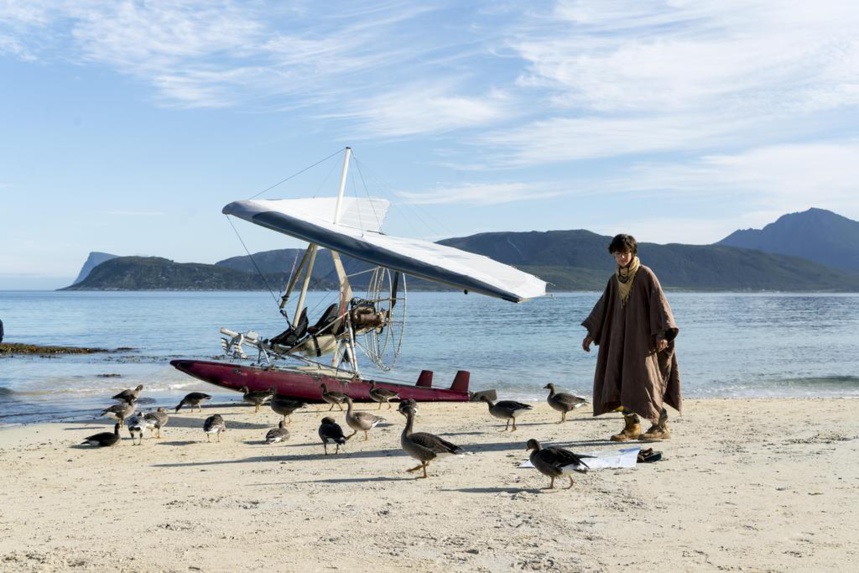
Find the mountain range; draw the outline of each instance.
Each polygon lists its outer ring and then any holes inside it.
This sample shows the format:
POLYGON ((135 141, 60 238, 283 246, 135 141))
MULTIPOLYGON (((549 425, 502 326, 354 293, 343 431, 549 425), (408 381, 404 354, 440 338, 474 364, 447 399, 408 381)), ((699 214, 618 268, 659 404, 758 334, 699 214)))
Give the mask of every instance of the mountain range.
MULTIPOLYGON (((859 292, 859 223, 829 211, 813 208, 803 212, 788 214, 759 230, 739 230, 713 245, 699 245, 639 243, 639 255, 643 263, 654 269, 665 287, 671 289, 727 291, 756 291, 761 290, 859 292)), ((281 290, 289 272, 304 250, 281 249, 225 259, 215 264, 177 263, 159 257, 117 257, 103 253, 91 253, 77 282, 63 290, 281 290)), ((584 230, 539 232, 494 232, 438 241, 443 244, 484 255, 534 274, 547 281, 552 291, 602 290, 615 264, 606 250, 611 238, 584 230)), ((317 262, 318 278, 312 287, 320 289, 336 287, 336 279, 330 255, 321 249, 317 262)), ((409 288, 413 290, 439 290, 445 287, 410 278, 409 288)), ((355 273, 370 267, 366 263, 343 258, 348 272, 355 273)))
POLYGON ((859 271, 859 223, 829 211, 813 208, 804 212, 784 215, 774 222, 760 230, 750 229, 736 231, 716 244, 718 245, 754 249, 769 253, 793 256, 813 261, 824 265, 851 271, 859 271))

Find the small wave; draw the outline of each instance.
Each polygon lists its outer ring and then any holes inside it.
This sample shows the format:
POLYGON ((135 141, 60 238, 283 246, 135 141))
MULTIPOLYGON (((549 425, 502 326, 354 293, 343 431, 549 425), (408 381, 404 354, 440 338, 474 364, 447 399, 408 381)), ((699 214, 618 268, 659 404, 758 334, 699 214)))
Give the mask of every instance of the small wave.
POLYGON ((809 377, 791 378, 779 380, 774 380, 773 383, 778 386, 782 385, 790 387, 813 387, 817 386, 828 387, 848 388, 855 387, 859 388, 859 377, 855 376, 828 376, 826 377, 809 377))
POLYGON ((699 397, 736 398, 787 398, 848 397, 859 396, 859 377, 847 375, 835 375, 831 376, 783 377, 759 377, 751 376, 747 378, 711 381, 706 384, 685 384, 683 391, 684 395, 693 398, 699 397))
POLYGON ((87 415, 93 415, 97 411, 90 409, 66 409, 62 410, 33 410, 4 414, 0 414, 0 420, 4 421, 13 418, 31 417, 41 419, 49 419, 57 416, 72 417, 87 415))

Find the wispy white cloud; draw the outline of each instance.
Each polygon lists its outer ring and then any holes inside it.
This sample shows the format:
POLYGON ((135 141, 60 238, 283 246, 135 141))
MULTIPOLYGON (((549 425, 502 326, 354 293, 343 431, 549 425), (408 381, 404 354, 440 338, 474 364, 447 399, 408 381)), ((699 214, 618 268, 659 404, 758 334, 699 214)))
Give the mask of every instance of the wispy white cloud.
POLYGON ((168 3, 150 3, 124 2, 91 4, 83 9, 71 12, 77 21, 71 32, 85 58, 132 70, 161 70, 165 67, 202 58, 220 55, 229 60, 249 53, 244 47, 258 43, 264 30, 263 26, 254 20, 255 10, 228 2, 200 2, 192 0, 180 0, 168 3))
POLYGON ((0 35, 0 55, 5 54, 10 54, 23 61, 27 61, 33 59, 24 46, 15 38, 6 36, 0 35))
POLYGON ((110 210, 103 213, 105 216, 118 217, 157 217, 164 216, 167 214, 162 211, 129 210, 128 210, 110 210))
MULTIPOLYGON (((557 88, 556 104, 593 111, 659 111, 726 113, 759 113, 786 109, 815 111, 821 104, 818 93, 831 91, 832 81, 854 83, 859 43, 851 29, 859 20, 859 11, 849 3, 824 0, 812 6, 803 1, 727 0, 717 3, 648 1, 609 3, 620 9, 613 11, 600 2, 560 2, 552 15, 554 22, 550 34, 528 34, 517 46, 522 57, 528 61, 531 73, 524 77, 557 88)), ((831 104, 856 103, 854 95, 831 104)))
MULTIPOLYGON (((509 150, 510 157, 522 163, 545 161, 614 156, 620 154, 715 149, 753 133, 752 141, 776 142, 784 131, 772 127, 777 121, 795 124, 796 116, 856 107, 859 102, 859 38, 851 32, 859 23, 859 10, 850 3, 822 1, 811 8, 807 2, 772 2, 748 0, 729 0, 717 3, 681 2, 560 2, 554 12, 527 24, 511 44, 529 65, 519 80, 522 86, 542 91, 551 116, 508 130, 501 129, 479 140, 509 150), (771 130, 772 137, 767 141, 762 129, 771 130)), ((805 135, 821 130, 806 123, 805 135)))
POLYGON ((402 86, 382 94, 375 95, 353 102, 344 102, 339 113, 326 116, 332 118, 341 118, 356 123, 355 131, 360 138, 363 132, 366 137, 395 137, 438 134, 463 129, 494 125, 517 113, 510 99, 504 93, 498 92, 477 96, 455 95, 456 89, 449 80, 438 80, 433 82, 425 81, 415 84, 402 86))
POLYGON ((859 195, 855 192, 859 177, 859 141, 849 141, 794 145, 780 145, 758 148, 734 155, 711 155, 687 164, 642 164, 630 171, 628 179, 613 181, 612 186, 631 192, 651 191, 657 189, 664 191, 690 191, 725 197, 750 198, 762 205, 780 201, 779 207, 802 200, 811 200, 822 203, 847 202, 859 207, 859 195))
POLYGON ((452 187, 444 187, 420 193, 408 192, 398 193, 398 197, 406 203, 416 205, 462 204, 479 205, 491 205, 515 202, 526 200, 531 201, 563 195, 562 191, 554 188, 555 184, 525 183, 508 183, 493 184, 469 184, 452 187))
POLYGON ((150 84, 163 104, 187 107, 253 106, 264 100, 270 108, 303 106, 322 101, 341 102, 344 94, 359 91, 374 94, 400 80, 418 77, 420 72, 409 73, 408 63, 418 61, 440 46, 435 42, 426 42, 421 35, 412 35, 414 20, 433 10, 407 2, 359 3, 336 11, 322 5, 294 3, 180 0, 164 4, 129 0, 107 3, 96 0, 27 6, 22 2, 8 1, 0 9, 5 25, 0 25, 0 48, 7 44, 6 51, 48 60, 60 59, 105 65, 150 84))
POLYGON ((498 156, 498 161, 520 167, 562 162, 625 156, 630 155, 708 149, 718 141, 724 142, 741 127, 735 122, 714 123, 696 115, 664 115, 626 117, 586 117, 578 118, 554 117, 507 129, 492 131, 472 139, 498 156))

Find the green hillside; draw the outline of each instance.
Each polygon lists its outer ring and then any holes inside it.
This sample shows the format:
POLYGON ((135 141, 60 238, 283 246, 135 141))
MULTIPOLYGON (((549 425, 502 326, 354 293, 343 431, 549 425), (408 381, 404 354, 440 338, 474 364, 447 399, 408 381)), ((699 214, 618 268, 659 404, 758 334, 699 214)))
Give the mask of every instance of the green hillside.
MULTIPOLYGON (((638 251, 642 262, 655 270, 665 288, 709 291, 755 291, 766 290, 789 291, 859 292, 859 274, 822 265, 800 258, 768 254, 757 250, 721 246, 661 245, 642 243, 638 251)), ((96 266, 84 280, 63 290, 281 290, 289 276, 283 269, 292 269, 296 254, 293 249, 254 254, 255 265, 246 257, 239 257, 216 264, 180 263, 157 257, 117 257, 96 266), (244 271, 240 268, 260 269, 262 276, 255 271, 244 271)), ((611 238, 584 231, 555 231, 543 233, 490 233, 443 241, 447 245, 489 256, 547 280, 550 291, 601 290, 613 270, 613 261, 606 249, 611 238)), ((330 253, 320 251, 317 269, 323 271, 313 280, 312 287, 319 290, 337 288, 330 253)), ((367 264, 347 258, 344 262, 348 272, 356 274, 354 285, 358 290, 365 285, 367 264)), ((411 290, 445 290, 445 287, 410 278, 408 285, 411 290)))
MULTIPOLYGON (((756 250, 712 245, 696 246, 692 245, 639 243, 640 260, 655 271, 664 287, 685 290, 744 291, 769 290, 792 291, 824 291, 859 292, 859 273, 838 269, 796 257, 769 254, 756 250)), ((532 273, 551 283, 550 290, 602 290, 615 265, 607 250, 611 237, 598 235, 587 231, 575 230, 538 233, 489 233, 442 241, 442 243, 469 251, 484 254, 532 273)))
POLYGON ((183 291, 204 290, 267 290, 266 281, 278 290, 283 283, 283 273, 276 275, 268 275, 263 278, 256 274, 243 272, 222 266, 193 263, 176 263, 167 259, 156 257, 117 257, 102 263, 95 267, 84 280, 61 290, 179 290, 183 291))
MULTIPOLYGON (((811 209, 805 212, 786 215, 761 230, 737 231, 715 245, 696 245, 640 243, 639 254, 642 263, 654 269, 666 289, 729 291, 859 292, 859 223, 822 209, 811 209)), ((94 267, 84 279, 63 290, 266 290, 279 291, 301 259, 304 250, 280 249, 226 259, 215 264, 177 263, 162 258, 120 257, 109 259, 94 267)), ((442 240, 441 244, 480 254, 529 272, 548 282, 550 291, 602 290, 614 268, 614 263, 606 248, 612 238, 584 230, 537 232, 495 232, 442 240)), ((321 248, 316 260, 312 289, 336 289, 337 279, 330 251, 321 248)), ((343 262, 356 290, 364 288, 369 277, 367 263, 344 257, 343 262)), ((410 277, 408 285, 411 290, 447 290, 443 286, 410 277)), ((93 252, 84 265, 88 270, 96 261, 112 256, 93 252)))

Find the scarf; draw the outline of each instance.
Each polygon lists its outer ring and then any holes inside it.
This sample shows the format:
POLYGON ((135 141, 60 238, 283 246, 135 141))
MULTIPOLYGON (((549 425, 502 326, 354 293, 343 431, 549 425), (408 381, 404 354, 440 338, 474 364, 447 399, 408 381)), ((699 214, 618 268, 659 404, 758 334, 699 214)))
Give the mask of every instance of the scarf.
POLYGON ((623 267, 618 266, 616 273, 619 285, 619 293, 621 298, 622 306, 625 306, 632 286, 634 281, 635 275, 640 266, 640 260, 636 255, 627 266, 623 267))

